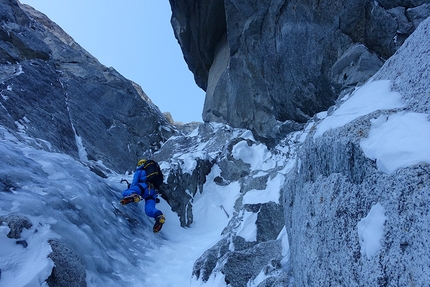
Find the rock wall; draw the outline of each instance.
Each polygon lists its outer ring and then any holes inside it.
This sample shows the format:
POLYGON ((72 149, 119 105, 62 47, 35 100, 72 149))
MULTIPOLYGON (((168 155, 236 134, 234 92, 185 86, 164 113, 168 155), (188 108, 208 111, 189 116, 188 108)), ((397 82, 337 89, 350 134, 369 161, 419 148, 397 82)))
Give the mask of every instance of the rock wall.
POLYGON ((279 235, 284 226, 283 207, 279 199, 279 192, 283 168, 286 162, 283 154, 278 151, 279 165, 275 162, 269 166, 260 159, 261 164, 255 167, 234 156, 234 150, 237 145, 250 148, 263 144, 254 140, 248 131, 214 123, 204 123, 190 135, 170 138, 154 156, 157 161, 163 162, 166 184, 163 188, 163 196, 178 215, 182 227, 190 227, 195 219, 195 201, 201 193, 213 195, 214 202, 208 202, 208 206, 216 206, 224 210, 226 217, 226 225, 218 242, 202 254, 195 262, 192 275, 194 280, 206 283, 218 275, 229 286, 247 286, 248 282, 254 280, 260 272, 266 277, 268 282, 286 283, 286 273, 282 271, 281 262, 284 257, 282 243, 279 235), (245 200, 248 192, 261 194, 253 201, 245 200), (243 229, 255 227, 255 237, 247 236, 243 229), (232 210, 218 202, 217 196, 228 199, 224 204, 233 206, 232 210), (266 189, 273 190, 273 198, 269 196, 266 189))
MULTIPOLYGON (((286 1, 170 1, 173 11, 172 23, 188 64, 195 74, 197 83, 207 91, 205 119, 224 122, 250 129, 262 139, 271 142, 284 134, 283 145, 270 150, 270 159, 257 168, 235 157, 233 150, 239 143, 243 149, 260 145, 247 131, 207 122, 185 136, 172 137, 158 150, 159 145, 176 132, 138 86, 125 79, 114 70, 103 66, 43 15, 12 0, 0 0, 0 124, 24 142, 30 135, 34 140, 27 143, 42 149, 61 152, 86 162, 102 161, 108 167, 123 171, 134 167, 134 162, 146 149, 158 161, 163 162, 166 177, 163 195, 180 218, 181 225, 187 227, 193 223, 194 200, 208 184, 208 193, 221 189, 236 193, 237 197, 227 198, 232 208, 220 240, 197 259, 193 269, 193 280, 207 282, 212 276, 220 276, 229 286, 425 286, 430 280, 427 241, 430 235, 429 220, 430 165, 422 163, 387 174, 378 170, 377 163, 365 156, 359 142, 368 135, 372 120, 382 114, 406 111, 429 114, 430 20, 426 20, 409 39, 404 40, 428 14, 428 1, 349 1, 345 3, 304 1, 297 3, 286 1), (309 121, 304 132, 288 133, 303 127, 296 122, 304 122, 316 112, 328 107, 341 92, 371 77, 398 48, 373 79, 391 79, 394 89, 402 94, 407 107, 394 110, 375 111, 339 128, 327 132, 316 140, 313 136, 319 123, 309 121), (361 252, 357 224, 379 202, 385 209, 386 222, 380 251, 370 259, 361 252), (255 225, 255 238, 249 238, 241 232, 248 221, 255 225), (259 192, 277 192, 281 189, 280 199, 255 196, 259 192), (289 257, 281 237, 288 233, 289 257), (299 159, 294 169, 289 172, 297 154, 299 159), (260 201, 246 202, 247 195, 260 201), (265 281, 257 280, 260 273, 265 281)), ((50 280, 53 285, 72 280, 54 273, 67 274, 84 281, 82 261, 60 242, 52 241, 52 258, 58 265, 50 280)), ((28 222, 21 217, 1 217, 13 231, 10 236, 17 239, 28 222)), ((13 190, 15 183, 5 177, 0 184, 6 192, 13 190)), ((97 195, 106 191, 104 187, 96 191, 97 195)))
POLYGON ((429 0, 409 1, 381 1, 359 0, 337 1, 302 1, 298 2, 282 0, 270 1, 208 0, 198 1, 170 0, 173 15, 171 22, 185 59, 199 86, 206 91, 203 119, 208 122, 214 121, 252 130, 256 137, 270 143, 289 132, 301 128, 290 121, 304 123, 317 112, 325 110, 334 103, 340 92, 363 82, 373 75, 414 30, 421 21, 430 15, 429 0))
POLYGON ((392 80, 392 90, 399 91, 406 106, 400 109, 380 110, 358 118, 342 127, 327 131, 320 137, 314 137, 318 124, 313 127, 298 156, 300 159, 294 171, 289 174, 284 189, 284 203, 286 223, 291 251, 290 264, 295 286, 426 286, 430 280, 427 242, 430 235, 429 221, 430 213, 427 207, 430 202, 430 165, 423 162, 388 173, 382 172, 375 161, 365 156, 360 144, 361 140, 368 137, 371 121, 382 115, 388 116, 396 113, 415 112, 429 115, 430 69, 430 18, 420 25, 416 31, 374 77, 373 80, 392 80), (380 250, 372 256, 367 256, 362 252, 358 230, 358 223, 369 214, 370 210, 378 203, 384 207, 386 218, 380 250))
POLYGON ((24 133, 29 136, 38 139, 40 147, 54 151, 63 152, 88 163, 102 162, 106 167, 122 172, 133 169, 135 163, 145 150, 156 150, 162 142, 175 132, 173 126, 168 123, 157 107, 153 105, 138 85, 126 79, 113 69, 104 66, 82 48, 59 27, 44 15, 28 6, 22 5, 13 0, 1 0, 0 5, 0 123, 17 134, 24 133))

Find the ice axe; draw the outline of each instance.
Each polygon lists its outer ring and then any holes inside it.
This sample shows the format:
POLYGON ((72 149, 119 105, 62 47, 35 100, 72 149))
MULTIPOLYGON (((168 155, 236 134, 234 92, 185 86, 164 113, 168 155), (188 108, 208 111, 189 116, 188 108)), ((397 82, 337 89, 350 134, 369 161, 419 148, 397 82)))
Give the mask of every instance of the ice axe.
POLYGON ((130 182, 129 184, 128 180, 124 179, 121 179, 120 183, 126 182, 127 184, 127 188, 130 188, 130 182))

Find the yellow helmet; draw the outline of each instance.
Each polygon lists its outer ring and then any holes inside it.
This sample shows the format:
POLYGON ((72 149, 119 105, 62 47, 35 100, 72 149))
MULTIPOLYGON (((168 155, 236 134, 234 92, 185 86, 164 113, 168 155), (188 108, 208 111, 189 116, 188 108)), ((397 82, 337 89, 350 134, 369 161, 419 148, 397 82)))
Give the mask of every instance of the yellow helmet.
POLYGON ((138 167, 142 166, 144 164, 146 164, 144 163, 148 160, 144 159, 142 159, 138 161, 137 166, 138 167))

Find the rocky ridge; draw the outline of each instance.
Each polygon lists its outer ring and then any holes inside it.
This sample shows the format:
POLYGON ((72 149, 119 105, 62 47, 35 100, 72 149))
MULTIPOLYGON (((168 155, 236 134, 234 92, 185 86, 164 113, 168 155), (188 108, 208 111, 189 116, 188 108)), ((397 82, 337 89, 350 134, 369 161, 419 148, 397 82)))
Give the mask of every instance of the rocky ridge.
POLYGON ((210 277, 222 273, 228 286, 246 286, 247 282, 254 279, 257 274, 263 269, 270 273, 273 281, 286 283, 287 277, 282 273, 281 262, 285 256, 282 249, 282 239, 278 238, 284 226, 283 206, 279 198, 279 191, 286 173, 291 168, 294 157, 294 144, 298 142, 301 134, 291 134, 283 143, 271 152, 262 144, 254 139, 249 131, 241 129, 235 129, 223 124, 207 123, 201 125, 192 133, 186 136, 172 137, 154 155, 154 159, 162 163, 166 177, 163 189, 163 196, 180 218, 181 225, 185 227, 191 227, 194 220, 193 215, 193 203, 198 194, 215 192, 214 188, 227 191, 234 188, 240 195, 229 204, 234 204, 234 214, 226 214, 230 221, 222 233, 222 239, 199 258, 194 265, 193 276, 196 281, 207 282, 210 277), (261 158, 257 164, 245 162, 235 156, 235 151, 238 145, 252 153, 254 147, 263 151, 253 155, 261 158), (256 226, 256 240, 245 239, 241 233, 246 218, 255 216, 256 226), (262 195, 258 202, 247 201, 246 197, 258 191, 262 192, 270 186, 276 191, 274 196, 262 195), (287 144, 292 145, 287 151, 283 149, 287 144), (215 183, 215 187, 206 186, 211 183, 215 183))
POLYGON ((0 5, 0 110, 0 123, 18 135, 23 132, 30 136, 38 139, 38 145, 43 148, 68 154, 89 164, 100 174, 106 173, 106 167, 118 171, 133 170, 132 162, 143 156, 142 151, 155 151, 163 141, 176 132, 176 128, 169 124, 156 106, 152 104, 139 86, 125 78, 112 68, 105 67, 81 47, 58 26, 41 13, 28 6, 20 4, 13 0, 1 0, 0 5))

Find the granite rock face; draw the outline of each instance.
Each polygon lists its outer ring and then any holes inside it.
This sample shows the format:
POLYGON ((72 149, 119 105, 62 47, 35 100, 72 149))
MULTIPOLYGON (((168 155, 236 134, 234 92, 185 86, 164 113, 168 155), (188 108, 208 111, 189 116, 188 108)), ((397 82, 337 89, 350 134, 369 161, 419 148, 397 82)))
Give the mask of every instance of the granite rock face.
POLYGON ((173 15, 171 22, 185 59, 199 86, 206 91, 203 119, 208 122, 213 121, 227 123, 231 126, 250 129, 256 137, 270 143, 289 132, 296 130, 301 127, 291 122, 304 123, 316 113, 325 110, 332 105, 341 92, 364 82, 376 72, 414 30, 420 22, 430 15, 429 1, 381 1, 359 0, 337 1, 308 1, 294 2, 282 0, 270 1, 207 0, 201 1, 170 0, 173 15))
MULTIPOLYGON (((246 131, 212 124, 204 124, 187 136, 171 138, 155 155, 158 160, 169 163, 170 168, 167 178, 166 196, 168 201, 181 218, 181 225, 186 226, 192 225, 195 200, 201 192, 210 193, 225 187, 229 193, 239 189, 239 195, 234 199, 234 208, 218 242, 204 252, 194 263, 193 280, 210 285, 214 280, 233 286, 424 286, 430 281, 427 241, 430 235, 429 220, 430 165, 424 162, 388 173, 378 169, 378 162, 366 156, 360 142, 369 136, 374 120, 397 114, 420 113, 429 116, 430 42, 430 19, 424 21, 396 52, 373 77, 372 81, 391 80, 393 90, 401 94, 402 107, 377 110, 361 116, 341 127, 330 129, 317 136, 317 131, 323 120, 317 115, 307 122, 303 130, 288 134, 280 143, 270 150, 269 162, 280 164, 268 167, 259 166, 257 171, 243 161, 236 158, 235 151, 239 146, 243 149, 261 144, 250 136, 246 131), (359 224, 378 204, 384 208, 383 232, 380 249, 372 256, 364 252, 358 229, 359 224), (266 192, 281 190, 279 202, 270 201, 255 203, 249 203, 250 194, 259 193, 258 200, 265 201, 266 192), (253 226, 255 221, 256 238, 250 238, 243 233, 243 226, 253 226), (276 178, 280 178, 279 185, 272 185, 276 178), (288 238, 286 245, 284 236, 288 238)), ((344 103, 340 100, 326 112, 329 118, 344 103)), ((253 159, 260 159, 265 156, 254 154, 253 159)), ((357 51, 363 50, 363 46, 354 46, 357 51)))
MULTIPOLYGON (((428 243, 430 236, 429 220, 430 166, 424 162, 387 174, 378 169, 378 163, 366 156, 359 142, 368 136, 375 118, 401 113, 430 114, 430 25, 428 1, 349 1, 342 3, 331 1, 304 1, 295 4, 288 1, 170 1, 174 12, 172 22, 186 59, 199 85, 208 91, 206 120, 226 122, 252 130, 257 138, 248 130, 214 122, 192 125, 183 128, 185 135, 177 133, 137 85, 99 63, 45 16, 14 1, 0 0, 0 114, 1 136, 14 143, 65 154, 93 166, 93 170, 103 176, 102 165, 96 166, 98 161, 118 171, 132 169, 138 157, 150 155, 160 163, 165 175, 163 196, 178 215, 181 226, 190 227, 199 208, 216 208, 217 220, 223 223, 218 241, 195 261, 190 279, 204 285, 216 277, 223 283, 236 286, 426 286, 430 281, 428 243), (401 93, 404 107, 375 111, 314 138, 321 123, 315 112, 325 109, 340 95, 372 76, 374 80, 391 80, 392 89, 401 93), (363 254, 357 229, 358 224, 377 203, 384 207, 386 216, 380 250, 373 256, 363 254), (207 205, 199 206, 200 193, 215 194, 207 205), (271 143, 283 136, 275 146, 264 145, 259 139, 271 143)), ((31 154, 23 156, 23 149, 18 149, 7 157, 1 157, 0 188, 5 196, 21 198, 27 194, 14 192, 28 188, 51 193, 49 205, 40 200, 36 206, 30 199, 21 208, 34 216, 44 214, 47 208, 61 220, 77 226, 90 225, 86 232, 97 237, 91 246, 101 256, 100 265, 93 265, 93 254, 80 252, 79 242, 72 238, 49 240, 53 252, 49 256, 56 266, 48 282, 49 286, 67 286, 69 281, 84 287, 89 263, 93 273, 115 275, 116 269, 128 261, 133 266, 152 259, 128 253, 130 240, 142 240, 139 251, 159 242, 146 237, 140 209, 134 219, 111 204, 116 203, 119 185, 93 184, 75 203, 63 189, 61 180, 51 180, 49 186, 41 179, 48 176, 31 154), (107 220, 129 224, 131 232, 124 242, 113 241, 110 235, 117 232, 114 224, 100 228, 100 222, 91 222, 96 209, 82 209, 79 203, 89 194, 102 201, 96 208, 107 220), (108 245, 128 256, 122 261, 104 251, 108 245)), ((12 212, 0 219, 10 230, 10 238, 20 239, 24 229, 37 229, 27 217, 12 212)), ((66 173, 72 164, 77 164, 68 176, 80 183, 86 181, 87 169, 74 161, 63 167, 60 155, 52 164, 66 173)), ((342 105, 340 101, 328 110, 329 117, 342 105)), ((15 242, 26 248, 26 239, 15 242)), ((14 198, 4 203, 13 207, 14 198)))
MULTIPOLYGON (((380 170, 378 162, 367 157, 360 144, 361 140, 367 138, 372 124, 377 118, 389 117, 393 115, 413 113, 429 116, 430 72, 430 19, 426 19, 405 42, 395 55, 388 60, 378 73, 374 76, 373 80, 391 80, 393 90, 401 94, 405 107, 386 110, 379 110, 358 118, 342 127, 329 130, 319 137, 314 137, 314 132, 310 132, 298 155, 300 159, 294 171, 288 175, 284 189, 284 205, 286 225, 289 234, 291 275, 294 279, 294 286, 330 286, 334 285, 351 286, 423 286, 428 284, 430 278, 427 243, 430 233, 428 222, 430 218, 428 206, 430 202, 430 167, 428 163, 423 162, 388 173, 380 170), (384 207, 386 220, 380 250, 371 257, 363 253, 358 234, 358 223, 365 218, 377 203, 384 207)), ((310 130, 316 131, 318 123, 310 130)))
POLYGON ((66 153, 91 165, 101 162, 108 168, 122 172, 133 169, 135 163, 145 150, 155 151, 167 138, 175 132, 175 128, 168 123, 157 107, 153 105, 139 86, 123 77, 112 68, 105 67, 82 48, 58 26, 41 13, 28 6, 22 5, 13 0, 1 0, 0 5, 0 111, 0 123, 15 133, 23 133, 38 140, 40 148, 66 153))

